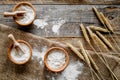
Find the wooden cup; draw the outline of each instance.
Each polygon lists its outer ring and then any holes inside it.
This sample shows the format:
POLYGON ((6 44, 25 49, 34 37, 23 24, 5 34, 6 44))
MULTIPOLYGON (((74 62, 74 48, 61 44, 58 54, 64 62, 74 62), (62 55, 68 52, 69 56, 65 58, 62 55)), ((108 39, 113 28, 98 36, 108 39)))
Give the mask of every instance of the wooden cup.
POLYGON ((22 26, 27 26, 33 23, 33 22, 36 17, 36 11, 34 7, 31 3, 27 2, 21 2, 17 4, 16 4, 14 8, 13 7, 13 12, 17 10, 17 8, 21 5, 27 5, 31 7, 33 9, 34 13, 34 19, 29 22, 30 23, 24 24, 18 23, 20 22, 16 20, 16 17, 13 17, 13 18, 17 24, 21 25, 22 26))
POLYGON ((67 52, 67 50, 66 52, 63 48, 57 47, 53 47, 49 49, 46 53, 44 57, 44 63, 48 70, 52 71, 53 72, 60 72, 64 70, 67 66, 69 62, 69 56, 67 52), (53 69, 48 65, 47 60, 49 53, 53 50, 60 50, 64 52, 66 60, 64 65, 58 69, 53 69))
POLYGON ((18 65, 21 65, 27 63, 29 60, 30 62, 30 60, 32 56, 32 48, 29 43, 23 40, 17 40, 18 43, 22 43, 26 44, 29 48, 30 50, 30 54, 29 58, 25 61, 21 62, 16 62, 11 56, 11 51, 14 45, 12 44, 8 49, 8 57, 10 60, 12 62, 18 65))

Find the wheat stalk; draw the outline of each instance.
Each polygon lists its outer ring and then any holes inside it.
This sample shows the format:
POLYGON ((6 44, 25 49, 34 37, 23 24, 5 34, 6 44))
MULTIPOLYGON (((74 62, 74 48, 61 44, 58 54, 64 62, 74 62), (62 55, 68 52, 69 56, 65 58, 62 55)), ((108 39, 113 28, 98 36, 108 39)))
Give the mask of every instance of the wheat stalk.
MULTIPOLYGON (((109 66, 104 56, 102 54, 102 57, 101 57, 97 54, 104 64, 110 72, 111 73, 111 77, 115 76, 113 77, 117 80, 118 80, 116 76, 112 71, 109 66)), ((99 41, 99 37, 98 39, 96 35, 92 35, 93 34, 91 30, 88 28, 87 29, 89 33, 90 34, 92 34, 90 35, 93 40, 95 44, 98 44, 98 42, 101 43, 101 41, 99 41)), ((99 50, 101 50, 99 47, 100 46, 96 45, 98 46, 99 50)), ((94 51, 96 51, 95 49, 94 51)), ((101 51, 101 52, 102 52, 103 51, 101 51)), ((113 78, 113 80, 114 80, 114 79, 113 78)))
POLYGON ((104 48, 105 52, 108 52, 109 51, 106 45, 99 39, 97 35, 93 33, 89 27, 87 27, 87 29, 89 33, 90 36, 94 42, 97 41, 97 45, 102 46, 104 48))
MULTIPOLYGON (((104 22, 106 19, 103 20, 103 18, 105 18, 103 14, 98 12, 98 10, 94 6, 93 9, 97 17, 107 30, 107 26, 108 26, 111 31, 113 30, 112 27, 109 25, 108 21, 107 24, 105 24, 105 22, 104 22), (108 25, 107 24, 108 24, 108 25), (107 26, 106 25, 107 25, 107 26)), ((112 36, 110 32, 108 32, 111 38, 114 42, 117 47, 120 50, 119 46, 117 45, 117 43, 112 36)), ((114 32, 114 31, 113 31, 114 32)))
MULTIPOLYGON (((110 72, 111 73, 111 77, 115 76, 113 77, 117 80, 118 80, 116 76, 112 71, 109 66, 104 56, 102 54, 102 57, 100 56, 99 55, 96 51, 92 46, 91 43, 90 45, 95 52, 104 64, 110 72), (103 59, 104 59, 104 60, 103 61, 103 59)), ((99 39, 95 36, 96 35, 93 35, 92 31, 88 28, 87 29, 91 37, 95 44, 97 44, 97 43, 99 39), (95 39, 94 40, 94 36, 97 38, 95 39)), ((100 49, 99 46, 98 48, 100 49)), ((101 41, 99 41, 99 42, 100 42, 101 41)), ((101 52, 102 52, 102 51, 101 50, 101 52)), ((114 80, 114 79, 113 78, 113 80, 114 80)))
MULTIPOLYGON (((83 36, 84 36, 85 40, 88 42, 88 44, 92 44, 90 43, 90 40, 87 34, 87 32, 83 24, 80 24, 80 27, 83 33, 83 36)), ((99 74, 103 80, 101 73, 100 73, 98 66, 96 64, 92 58, 88 53, 87 55, 95 70, 98 71, 99 74)), ((83 47, 81 45, 83 52, 85 52, 83 47)), ((96 75, 99 78, 96 73, 95 73, 94 70, 93 71, 96 75)), ((87 53, 87 52, 86 52, 87 53)), ((84 53, 85 54, 85 53, 84 53)), ((87 59, 88 60, 88 59, 87 59)))

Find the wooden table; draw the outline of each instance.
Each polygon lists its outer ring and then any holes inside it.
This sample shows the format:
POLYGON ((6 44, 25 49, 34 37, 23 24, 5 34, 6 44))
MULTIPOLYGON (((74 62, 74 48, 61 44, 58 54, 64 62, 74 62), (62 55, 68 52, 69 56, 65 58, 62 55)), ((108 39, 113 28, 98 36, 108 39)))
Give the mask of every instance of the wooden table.
MULTIPOLYGON (((9 17, 10 18, 5 18, 2 13, 6 11, 12 11, 12 9, 16 3, 20 2, 20 0, 19 1, 17 0, 0 0, 0 23, 8 25, 18 29, 23 30, 27 32, 29 32, 39 36, 46 37, 81 37, 81 32, 79 26, 80 23, 82 23, 87 26, 90 25, 96 25, 101 26, 100 22, 98 20, 92 10, 92 6, 94 6, 99 9, 98 10, 102 12, 113 22, 114 22, 115 26, 117 26, 117 29, 115 30, 119 31, 120 29, 119 24, 120 26, 120 5, 117 4, 120 4, 120 0, 105 0, 105 2, 104 2, 101 0, 97 0, 94 2, 91 1, 93 0, 89 0, 89 2, 86 0, 87 1, 81 0, 83 1, 77 0, 25 0, 23 1, 28 1, 32 3, 35 7, 37 12, 37 19, 46 20, 46 21, 48 25, 46 26, 42 29, 41 28, 37 29, 34 24, 30 26, 32 27, 30 28, 22 28, 18 25, 15 23, 13 19, 9 17), (66 22, 60 27, 59 32, 59 34, 55 34, 52 30, 53 24, 54 26, 53 22, 55 23, 61 20, 63 20, 66 22), (74 4, 72 5, 65 5, 67 4, 74 4), (75 4, 82 4, 80 5, 73 5, 75 4), (63 5, 58 5, 58 4, 62 4, 63 5), (53 4, 55 5, 50 5, 53 4), (93 5, 88 5, 91 4, 93 5), (98 4, 100 5, 95 5, 98 4), (83 5, 84 4, 86 5, 83 5)), ((22 1, 24 0, 21 0, 22 1)))

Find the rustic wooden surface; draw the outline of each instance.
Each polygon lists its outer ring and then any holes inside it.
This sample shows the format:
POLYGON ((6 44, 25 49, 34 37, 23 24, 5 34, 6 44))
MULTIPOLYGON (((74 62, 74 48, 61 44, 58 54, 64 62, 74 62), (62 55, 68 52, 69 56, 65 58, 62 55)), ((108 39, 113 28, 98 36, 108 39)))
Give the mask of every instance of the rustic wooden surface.
MULTIPOLYGON (((115 28, 114 28, 116 32, 120 32, 120 26, 119 28, 120 22, 120 5, 86 5, 52 5, 38 5, 41 4, 37 1, 28 0, 35 6, 37 13, 37 18, 35 19, 47 20, 45 21, 49 24, 42 29, 41 28, 37 29, 35 25, 33 24, 25 28, 21 28, 20 26, 15 23, 12 17, 7 18, 3 17, 3 12, 6 11, 12 11, 12 9, 14 6, 18 1, 16 0, 17 1, 7 0, 9 1, 4 4, 3 2, 0 6, 0 23, 11 26, 15 28, 17 28, 24 31, 29 32, 42 37, 46 37, 53 40, 65 42, 69 42, 75 45, 77 45, 77 41, 79 40, 79 37, 82 37, 81 30, 79 26, 80 23, 83 23, 85 26, 86 27, 89 25, 93 25, 102 26, 100 22, 98 20, 96 16, 92 10, 92 6, 94 6, 100 11, 104 13, 106 17, 108 17, 111 22, 115 25, 115 28), (60 27, 59 32, 59 34, 55 34, 52 30, 53 25, 54 26, 53 22, 59 22, 59 20, 63 20, 66 22, 60 27), (9 4, 6 3, 10 2, 9 3, 9 4)), ((57 3, 59 3, 58 1, 57 3)))
MULTIPOLYGON (((11 11, 15 4, 8 5, 4 4, 1 4, 0 7, 0 23, 11 26, 15 28, 17 28, 26 32, 30 32, 31 33, 42 37, 46 37, 52 40, 54 40, 64 42, 69 42, 77 46, 78 42, 80 37, 82 37, 81 28, 80 30, 79 24, 82 23, 87 27, 88 25, 92 25, 103 26, 101 24, 92 10, 92 7, 95 6, 99 11, 104 13, 107 18, 114 24, 113 29, 114 27, 114 31, 119 33, 120 31, 120 26, 119 28, 120 22, 120 5, 40 5, 34 4, 35 7, 37 12, 37 18, 35 19, 45 20, 48 25, 43 28, 44 29, 38 28, 38 30, 34 24, 33 24, 25 28, 21 28, 20 26, 15 23, 12 17, 6 18, 7 17, 3 17, 3 12, 6 11, 11 11), (60 21, 60 20, 64 20, 65 22, 66 23, 62 24, 59 30, 59 34, 54 33, 52 30, 52 29, 55 24, 53 24, 53 22, 56 23, 60 21)), ((118 44, 120 43, 120 40, 117 40, 118 44)), ((112 41, 111 41, 109 42, 113 42, 114 45, 116 43, 112 41)), ((106 36, 110 36, 109 34, 106 36)), ((120 37, 120 36, 118 37, 119 39, 120 37)))
POLYGON ((34 34, 39 36, 46 37, 81 37, 81 31, 79 25, 81 23, 82 23, 86 26, 91 25, 95 25, 102 26, 95 15, 92 10, 92 6, 94 6, 100 11, 104 13, 106 17, 108 17, 113 24, 114 22, 115 27, 116 27, 115 31, 119 32, 120 30, 120 26, 119 28, 120 22, 120 5, 34 5, 36 9, 37 13, 37 18, 35 19, 39 19, 46 20, 46 22, 50 25, 45 26, 42 30, 41 28, 37 29, 35 25, 31 25, 31 27, 27 28, 22 28, 17 25, 14 21, 12 17, 7 18, 3 17, 3 14, 1 14, 5 11, 12 11, 12 7, 13 9, 14 5, 6 5, 2 4, 1 6, 0 4, 0 23, 5 24, 11 26, 15 28, 19 28, 20 29, 34 34), (61 26, 59 30, 59 35, 54 33, 53 34, 52 28, 54 24, 52 23, 59 21, 60 18, 66 22, 62 25, 61 26))
MULTIPOLYGON (((71 79, 74 80, 91 80, 90 70, 88 66, 71 51, 66 45, 55 41, 51 41, 51 40, 40 37, 24 32, 14 28, 12 28, 9 26, 4 25, 0 24, 0 60, 0 80, 72 80, 68 77, 73 76, 75 77, 71 79), (44 60, 43 56, 47 49, 51 48, 52 47, 61 47, 68 51, 68 52, 70 59, 70 60, 69 64, 74 63, 72 62, 76 63, 74 65, 72 64, 72 66, 76 66, 80 68, 76 68, 68 66, 70 70, 71 71, 64 71, 59 73, 54 73, 49 71, 44 67, 44 63, 43 60, 44 60), (11 62, 7 56, 8 45, 9 47, 12 43, 10 39, 9 41, 8 34, 12 34, 14 35, 16 39, 21 39, 26 41, 29 42, 32 47, 33 54, 32 55, 32 59, 27 64, 23 65, 16 65, 11 62), (79 64, 75 62, 79 62, 79 63, 84 66, 82 68, 80 65, 75 65, 77 64, 79 64), (79 72, 80 70, 80 74, 74 75, 72 75, 79 72), (73 71, 72 74, 70 74, 69 73, 70 72, 73 71), (68 73, 67 75, 66 72, 68 72, 68 73), (65 77, 60 77, 63 76, 65 77), (75 70, 77 71, 74 71, 75 70)), ((103 53, 103 55, 106 59, 112 70, 118 78, 118 80, 120 80, 120 74, 119 76, 120 70, 120 63, 119 65, 120 59, 117 57, 116 57, 106 54, 108 53, 103 53)), ((103 78, 106 80, 112 80, 108 71, 102 62, 98 57, 93 51, 87 50, 87 52, 91 55, 93 59, 96 63, 98 66, 101 73, 102 71, 103 78)), ((78 39, 84 41, 83 38, 80 38, 78 39)), ((70 39, 66 42, 68 42, 72 39, 70 39)), ((99 80, 97 79, 95 78, 95 80, 99 80)), ((86 45, 85 46, 86 48, 86 45)))
POLYGON ((17 3, 21 1, 28 1, 32 3, 33 4, 120 4, 120 0, 0 0, 0 4, 13 4, 17 3))
MULTIPOLYGON (((49 39, 57 41, 66 42, 72 43, 72 44, 77 46, 78 40, 80 40, 82 36, 81 31, 79 25, 81 23, 83 23, 85 26, 92 25, 102 26, 96 17, 92 10, 92 6, 95 6, 97 9, 105 14, 115 26, 115 28, 114 28, 116 32, 120 32, 120 26, 119 28, 120 22, 120 0, 0 0, 0 24, 3 24, 11 26, 15 28, 17 28, 24 31, 32 33, 39 36, 46 37, 49 39), (16 3, 20 2, 21 1, 28 1, 32 3, 35 7, 37 12, 37 19, 48 20, 46 21, 49 25, 44 27, 43 29, 37 29, 35 25, 30 25, 30 27, 22 28, 14 22, 15 21, 11 18, 10 17, 8 18, 3 17, 3 12, 6 11, 12 11, 12 9, 16 3), (51 23, 60 19, 65 20, 65 23, 60 27, 60 31, 59 35, 54 33, 52 30, 53 24, 51 23), (82 4, 80 5, 64 5, 65 4, 82 4), (58 4, 62 4, 62 5, 58 5, 58 4), (92 5, 93 3, 95 5, 92 5), (50 5, 53 4, 55 5, 50 5), (101 5, 96 5, 99 4, 101 5), (89 5, 90 3, 91 5, 89 5), (40 5, 41 4, 43 5, 40 5)), ((12 70, 8 68, 9 66, 7 66, 3 69, 1 68, 2 70, 6 70, 7 68, 7 71, 12 70)), ((88 45, 83 38, 84 45, 88 45)), ((7 76, 10 74, 7 74, 4 76, 9 78, 12 76, 7 76)), ((89 49, 89 47, 85 46, 86 49, 89 49)), ((118 44, 120 47, 120 43, 118 40, 118 44)), ((20 70, 16 71, 16 69, 12 71, 20 72, 18 71, 20 70)), ((4 64, 7 65, 8 62, 4 64)), ((13 67, 11 66, 10 66, 11 69, 13 67)), ((35 66, 31 64, 33 67, 35 66)), ((4 71, 5 73, 7 72, 5 71, 4 71)), ((118 72, 116 71, 115 71, 116 73, 118 72)), ((15 77, 16 79, 18 78, 16 77, 15 77)), ((120 40, 120 35, 119 38, 120 40)), ((22 35, 24 35, 23 33, 22 35)), ((3 35, 2 37, 4 37, 3 35)), ((115 45, 114 43, 113 45, 115 45)), ((29 74, 28 76, 30 76, 29 74)), ((32 77, 34 77, 33 75, 32 77)), ((12 78, 14 78, 13 76, 12 78)), ((23 76, 22 78, 24 78, 23 76)), ((28 78, 27 76, 26 78, 28 78)), ((40 76, 39 78, 41 78, 40 76)), ((3 42, 3 39, 2 40, 3 42)), ((37 75, 37 72, 36 73, 37 75)), ((39 74, 38 75, 39 77, 39 74)), ((1 78, 2 80, 2 77, 1 78)))

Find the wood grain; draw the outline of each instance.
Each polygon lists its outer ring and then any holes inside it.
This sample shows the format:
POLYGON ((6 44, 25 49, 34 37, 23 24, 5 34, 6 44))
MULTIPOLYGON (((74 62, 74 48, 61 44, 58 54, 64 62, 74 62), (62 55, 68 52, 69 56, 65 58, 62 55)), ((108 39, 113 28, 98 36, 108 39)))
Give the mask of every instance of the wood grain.
POLYGON ((119 28, 120 22, 120 5, 34 5, 36 9, 37 13, 37 19, 46 20, 46 22, 49 24, 42 29, 41 28, 37 29, 35 25, 32 25, 28 27, 24 28, 19 27, 14 21, 13 18, 10 17, 8 18, 3 17, 2 13, 5 11, 11 11, 14 6, 15 5, 0 5, 0 23, 8 25, 13 27, 18 28, 21 30, 32 33, 39 36, 46 37, 80 37, 81 35, 81 31, 79 25, 82 22, 85 26, 92 25, 102 26, 95 15, 92 10, 92 6, 95 6, 97 9, 105 14, 115 26, 115 30, 119 32, 120 30, 120 26, 119 28), (60 28, 59 30, 59 34, 55 34, 52 30, 52 28, 55 24, 52 23, 57 23, 61 21, 62 20, 66 21, 65 22, 60 28), (29 28, 30 27, 32 28, 29 28))
POLYGON ((27 1, 32 3, 33 4, 120 4, 120 0, 0 0, 0 4, 15 4, 22 1, 27 1))

